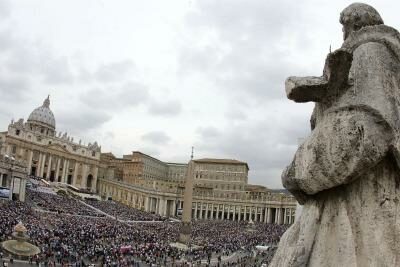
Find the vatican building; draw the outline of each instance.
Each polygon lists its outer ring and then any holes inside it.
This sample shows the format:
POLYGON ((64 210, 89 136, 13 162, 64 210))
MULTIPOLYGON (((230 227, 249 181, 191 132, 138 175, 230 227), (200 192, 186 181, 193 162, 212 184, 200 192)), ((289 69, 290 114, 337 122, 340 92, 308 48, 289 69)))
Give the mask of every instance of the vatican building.
MULTIPOLYGON (((112 200, 140 210, 166 217, 179 218, 182 213, 187 163, 175 163, 163 161, 136 150, 130 154, 117 157, 110 152, 103 154, 97 141, 86 145, 65 133, 57 132, 55 116, 51 110, 48 96, 42 105, 33 110, 26 121, 20 119, 9 124, 7 131, 0 133, 0 154, 13 159, 18 163, 20 176, 22 172, 28 177, 42 180, 50 185, 64 186, 92 197, 108 201, 112 200)), ((192 208, 192 219, 197 220, 217 220, 250 221, 265 223, 290 224, 294 222, 296 203, 295 199, 285 191, 269 189, 263 186, 248 184, 248 177, 250 168, 246 162, 234 159, 203 158, 193 160, 195 168, 192 208)), ((0 186, 9 187, 14 176, 9 174, 9 168, 0 166, 0 186)))

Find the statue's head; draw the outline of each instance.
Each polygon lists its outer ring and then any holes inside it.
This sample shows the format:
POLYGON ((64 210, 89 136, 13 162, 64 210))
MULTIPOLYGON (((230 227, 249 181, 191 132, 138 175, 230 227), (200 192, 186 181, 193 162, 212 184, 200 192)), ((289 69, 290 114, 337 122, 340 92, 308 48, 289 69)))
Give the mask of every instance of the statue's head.
POLYGON ((341 12, 340 17, 340 22, 343 26, 343 35, 344 41, 348 37, 351 32, 357 31, 366 26, 380 25, 384 23, 381 17, 377 11, 371 6, 366 4, 360 3, 353 3, 347 7, 341 12))

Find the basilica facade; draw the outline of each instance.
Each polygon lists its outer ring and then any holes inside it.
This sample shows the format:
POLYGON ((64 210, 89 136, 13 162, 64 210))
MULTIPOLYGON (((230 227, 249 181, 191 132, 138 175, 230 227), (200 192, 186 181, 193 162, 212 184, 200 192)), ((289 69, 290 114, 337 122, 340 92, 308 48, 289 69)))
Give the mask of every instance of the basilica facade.
POLYGON ((77 188, 93 192, 97 191, 96 190, 98 170, 100 161, 101 147, 95 142, 92 144, 84 145, 80 142, 75 142, 73 138, 64 133, 56 132, 56 121, 53 113, 50 108, 50 100, 48 96, 44 101, 42 105, 33 110, 25 123, 24 119, 13 121, 8 125, 8 130, 0 133, 0 154, 9 156, 20 162, 25 162, 27 175, 42 178, 50 182, 59 182, 68 184, 77 188))

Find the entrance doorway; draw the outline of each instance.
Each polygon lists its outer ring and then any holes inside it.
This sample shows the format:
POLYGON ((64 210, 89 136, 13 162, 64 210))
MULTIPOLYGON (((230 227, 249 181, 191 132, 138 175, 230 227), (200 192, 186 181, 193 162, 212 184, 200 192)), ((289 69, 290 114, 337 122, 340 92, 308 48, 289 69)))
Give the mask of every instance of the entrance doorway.
POLYGON ((93 180, 93 175, 91 174, 89 174, 87 178, 86 188, 90 189, 92 188, 93 180))

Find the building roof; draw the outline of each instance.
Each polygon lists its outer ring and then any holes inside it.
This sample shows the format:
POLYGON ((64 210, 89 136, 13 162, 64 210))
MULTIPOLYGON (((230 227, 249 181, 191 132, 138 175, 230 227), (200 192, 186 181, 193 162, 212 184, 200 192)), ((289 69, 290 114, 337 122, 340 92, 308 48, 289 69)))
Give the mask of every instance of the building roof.
POLYGON ((248 163, 240 161, 233 159, 225 159, 207 158, 203 158, 201 159, 195 159, 194 162, 199 163, 203 163, 220 164, 228 164, 241 165, 245 165, 249 171, 248 163))
POLYGON ((140 155, 144 157, 148 157, 147 158, 162 164, 166 165, 166 163, 158 159, 147 154, 143 153, 139 151, 133 151, 132 153, 132 157, 133 159, 134 155, 140 155))
POLYGON ((56 126, 56 123, 55 118, 53 113, 50 109, 50 104, 49 95, 44 101, 42 106, 39 107, 33 110, 31 114, 29 116, 27 121, 33 123, 38 122, 46 125, 55 130, 56 126))

